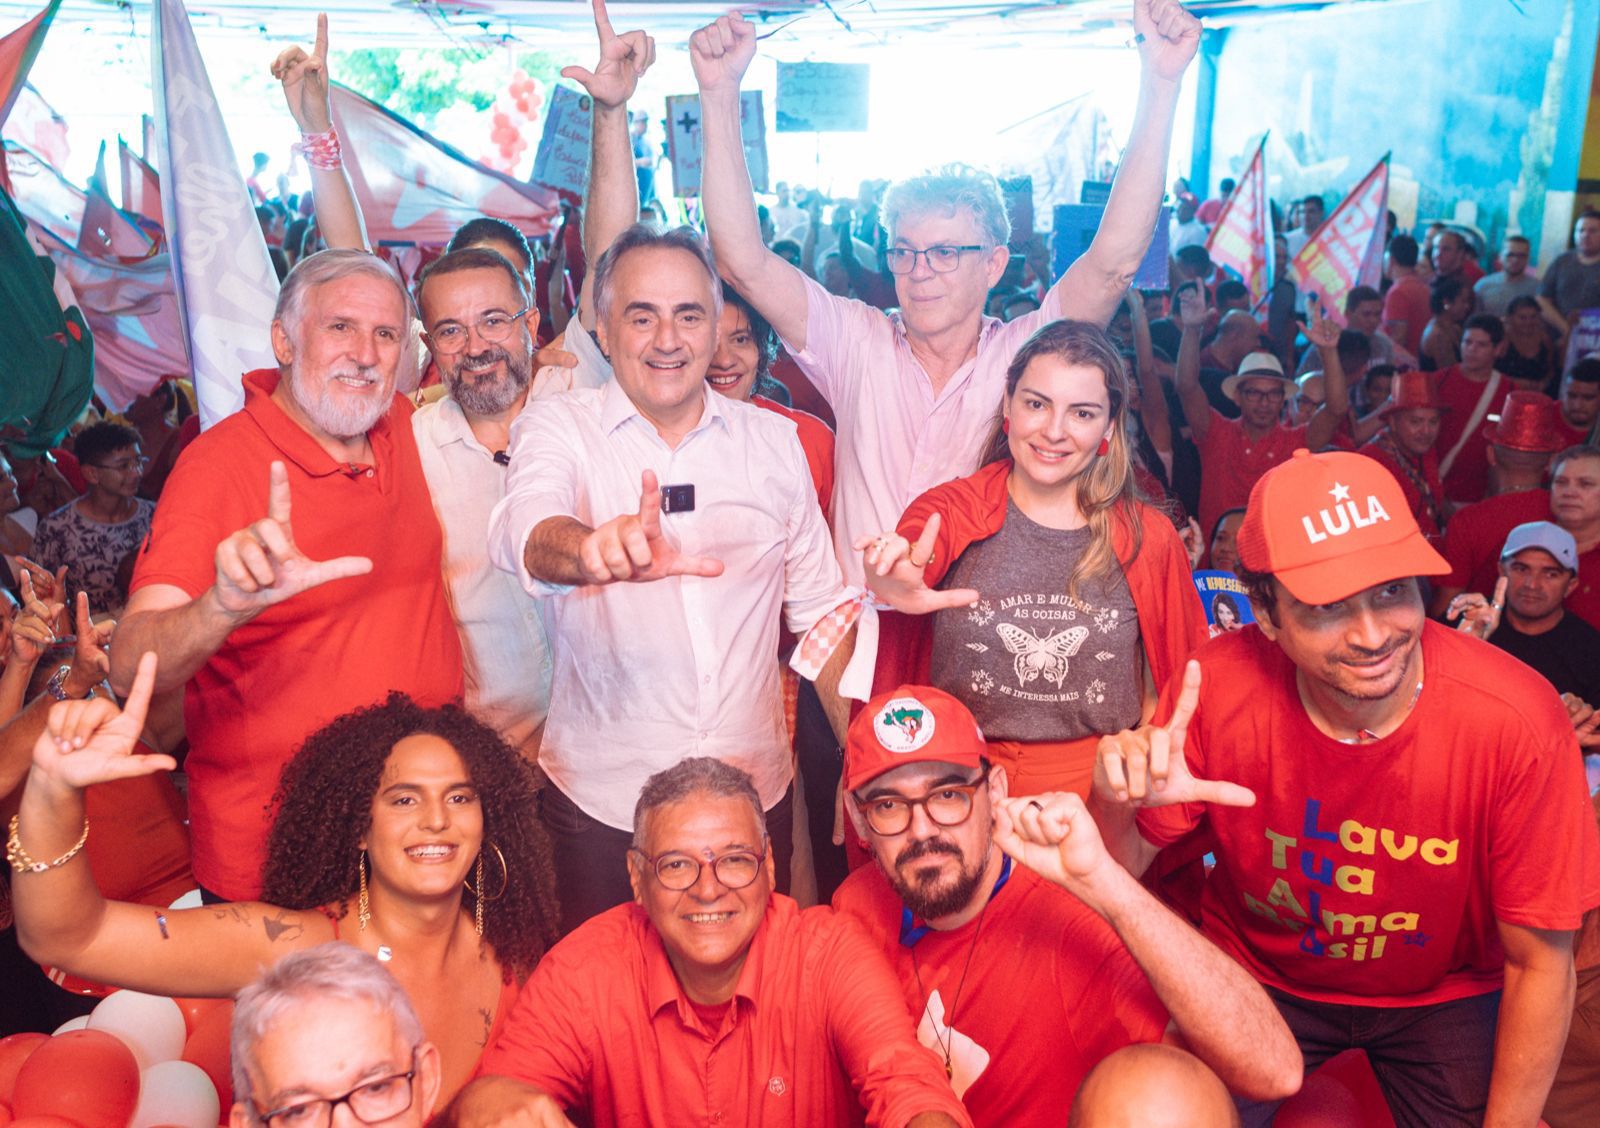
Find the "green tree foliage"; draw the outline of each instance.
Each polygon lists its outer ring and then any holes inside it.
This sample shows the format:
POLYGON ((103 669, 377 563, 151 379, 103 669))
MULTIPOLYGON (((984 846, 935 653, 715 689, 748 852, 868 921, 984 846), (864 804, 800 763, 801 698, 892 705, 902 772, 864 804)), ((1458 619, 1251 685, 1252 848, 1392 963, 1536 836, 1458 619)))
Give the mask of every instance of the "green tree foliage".
POLYGON ((561 63, 551 54, 540 51, 522 51, 510 56, 502 50, 381 48, 333 53, 330 62, 333 75, 348 86, 424 128, 429 128, 436 113, 464 102, 479 110, 488 110, 510 82, 512 73, 518 69, 538 80, 544 90, 558 81, 561 63))

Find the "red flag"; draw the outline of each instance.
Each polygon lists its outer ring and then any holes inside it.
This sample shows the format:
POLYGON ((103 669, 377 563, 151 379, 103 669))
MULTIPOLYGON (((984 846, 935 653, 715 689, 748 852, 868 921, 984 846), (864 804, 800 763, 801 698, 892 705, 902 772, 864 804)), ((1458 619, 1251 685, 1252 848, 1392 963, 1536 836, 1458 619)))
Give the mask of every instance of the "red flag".
POLYGON ((119 137, 118 148, 121 182, 122 207, 124 211, 132 215, 141 217, 159 226, 162 221, 159 180, 158 174, 145 160, 140 157, 119 137))
POLYGON ((4 122, 22 89, 32 65, 61 1, 51 0, 46 9, 0 40, 0 123, 4 122))
POLYGON ((1381 282, 1389 177, 1389 153, 1385 155, 1363 181, 1351 191, 1289 264, 1289 271, 1301 293, 1315 292, 1321 296, 1324 307, 1342 324, 1346 294, 1360 284, 1378 289, 1381 282))
POLYGON ((350 89, 336 83, 332 85, 332 109, 348 170, 372 243, 446 244, 459 226, 480 215, 506 220, 528 235, 543 234, 558 213, 557 196, 548 189, 521 183, 506 175, 487 168, 350 89))
POLYGON ((1223 207, 1207 239, 1206 247, 1214 263, 1227 269, 1248 287, 1253 304, 1265 298, 1273 284, 1274 253, 1272 245, 1270 203, 1267 191, 1265 164, 1266 135, 1263 136, 1257 151, 1223 207))

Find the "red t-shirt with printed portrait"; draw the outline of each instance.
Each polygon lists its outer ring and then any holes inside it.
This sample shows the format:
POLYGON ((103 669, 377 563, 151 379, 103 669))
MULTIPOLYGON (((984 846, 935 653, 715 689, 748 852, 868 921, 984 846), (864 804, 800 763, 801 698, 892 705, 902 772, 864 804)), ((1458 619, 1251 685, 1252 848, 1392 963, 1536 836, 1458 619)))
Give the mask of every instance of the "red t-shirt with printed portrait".
MULTIPOLYGON (((1430 622, 1423 627, 1424 687, 1401 728, 1380 740, 1347 746, 1315 728, 1300 701, 1292 661, 1255 626, 1214 640, 1198 652, 1204 681, 1184 752, 1196 777, 1238 782, 1257 793, 1254 808, 1179 806, 1141 811, 1139 829, 1154 845, 1171 843, 1204 818, 1217 838, 1216 863, 1202 899, 1203 931, 1265 984, 1308 999, 1339 1004, 1391 1006, 1428 1005, 1499 989, 1504 959, 1496 922, 1547 930, 1577 929, 1585 910, 1600 903, 1600 840, 1588 801, 1581 758, 1566 710, 1534 671, 1482 641, 1430 622)), ((1177 682, 1164 692, 1157 718, 1171 716, 1177 682)))

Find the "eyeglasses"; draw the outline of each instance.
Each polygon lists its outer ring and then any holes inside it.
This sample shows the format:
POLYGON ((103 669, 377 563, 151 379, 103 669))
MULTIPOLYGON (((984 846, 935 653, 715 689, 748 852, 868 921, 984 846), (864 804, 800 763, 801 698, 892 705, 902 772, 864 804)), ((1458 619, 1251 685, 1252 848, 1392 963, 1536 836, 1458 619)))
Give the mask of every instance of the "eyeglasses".
POLYGON ((511 335, 515 322, 531 312, 531 306, 512 314, 492 313, 469 327, 455 322, 446 322, 431 330, 429 335, 436 352, 447 354, 459 353, 467 347, 470 329, 475 329, 480 339, 489 343, 498 343, 507 340, 511 335))
POLYGON ((1253 403, 1259 403, 1271 401, 1282 401, 1285 397, 1285 392, 1282 387, 1269 389, 1243 388, 1239 390, 1239 396, 1241 400, 1253 403))
POLYGON ((129 460, 125 460, 107 464, 86 464, 95 468, 117 472, 124 473, 142 469, 148 465, 151 460, 147 457, 140 456, 129 460))
POLYGON ((658 882, 667 890, 679 892, 691 889, 698 883, 705 865, 709 864, 716 880, 729 890, 742 889, 752 884, 760 874, 766 854, 765 842, 760 852, 732 851, 717 857, 707 863, 685 853, 671 852, 652 857, 636 849, 632 851, 640 856, 652 869, 658 882))
POLYGON ((916 799, 897 795, 879 795, 865 801, 857 801, 857 806, 874 832, 886 836, 898 835, 909 828, 914 808, 921 807, 931 822, 944 828, 962 825, 971 816, 975 792, 986 785, 986 779, 967 784, 946 784, 916 799))
POLYGON ((359 1122, 370 1124, 394 1117, 410 1109, 413 1099, 413 1079, 416 1073, 416 1049, 413 1049, 413 1069, 364 1083, 336 1097, 316 1098, 260 1114, 261 1119, 266 1128, 330 1128, 334 1108, 344 1104, 359 1122))
POLYGON ((899 275, 909 274, 914 270, 917 257, 921 256, 925 258, 930 269, 935 272, 946 273, 954 271, 959 264, 962 253, 980 251, 984 249, 983 245, 964 245, 960 246, 938 245, 920 251, 898 246, 887 251, 887 262, 890 272, 899 275))

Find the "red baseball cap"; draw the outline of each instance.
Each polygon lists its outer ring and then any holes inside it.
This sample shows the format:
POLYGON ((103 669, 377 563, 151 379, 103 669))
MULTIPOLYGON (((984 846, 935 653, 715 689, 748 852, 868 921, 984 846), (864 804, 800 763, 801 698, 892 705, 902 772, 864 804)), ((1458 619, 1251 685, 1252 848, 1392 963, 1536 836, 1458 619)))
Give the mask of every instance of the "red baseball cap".
POLYGON ((1254 487, 1236 540, 1241 561, 1248 570, 1273 574, 1296 599, 1309 604, 1330 604, 1377 584, 1404 577, 1447 574, 1451 568, 1420 532, 1399 483, 1381 464, 1363 455, 1346 452, 1313 454, 1302 448, 1261 477, 1254 487))
POLYGON ((931 761, 978 768, 987 754, 987 745, 976 721, 965 705, 949 694, 932 687, 905 685, 873 698, 853 720, 848 730, 845 754, 844 779, 846 790, 853 791, 880 775, 907 764, 931 761))

